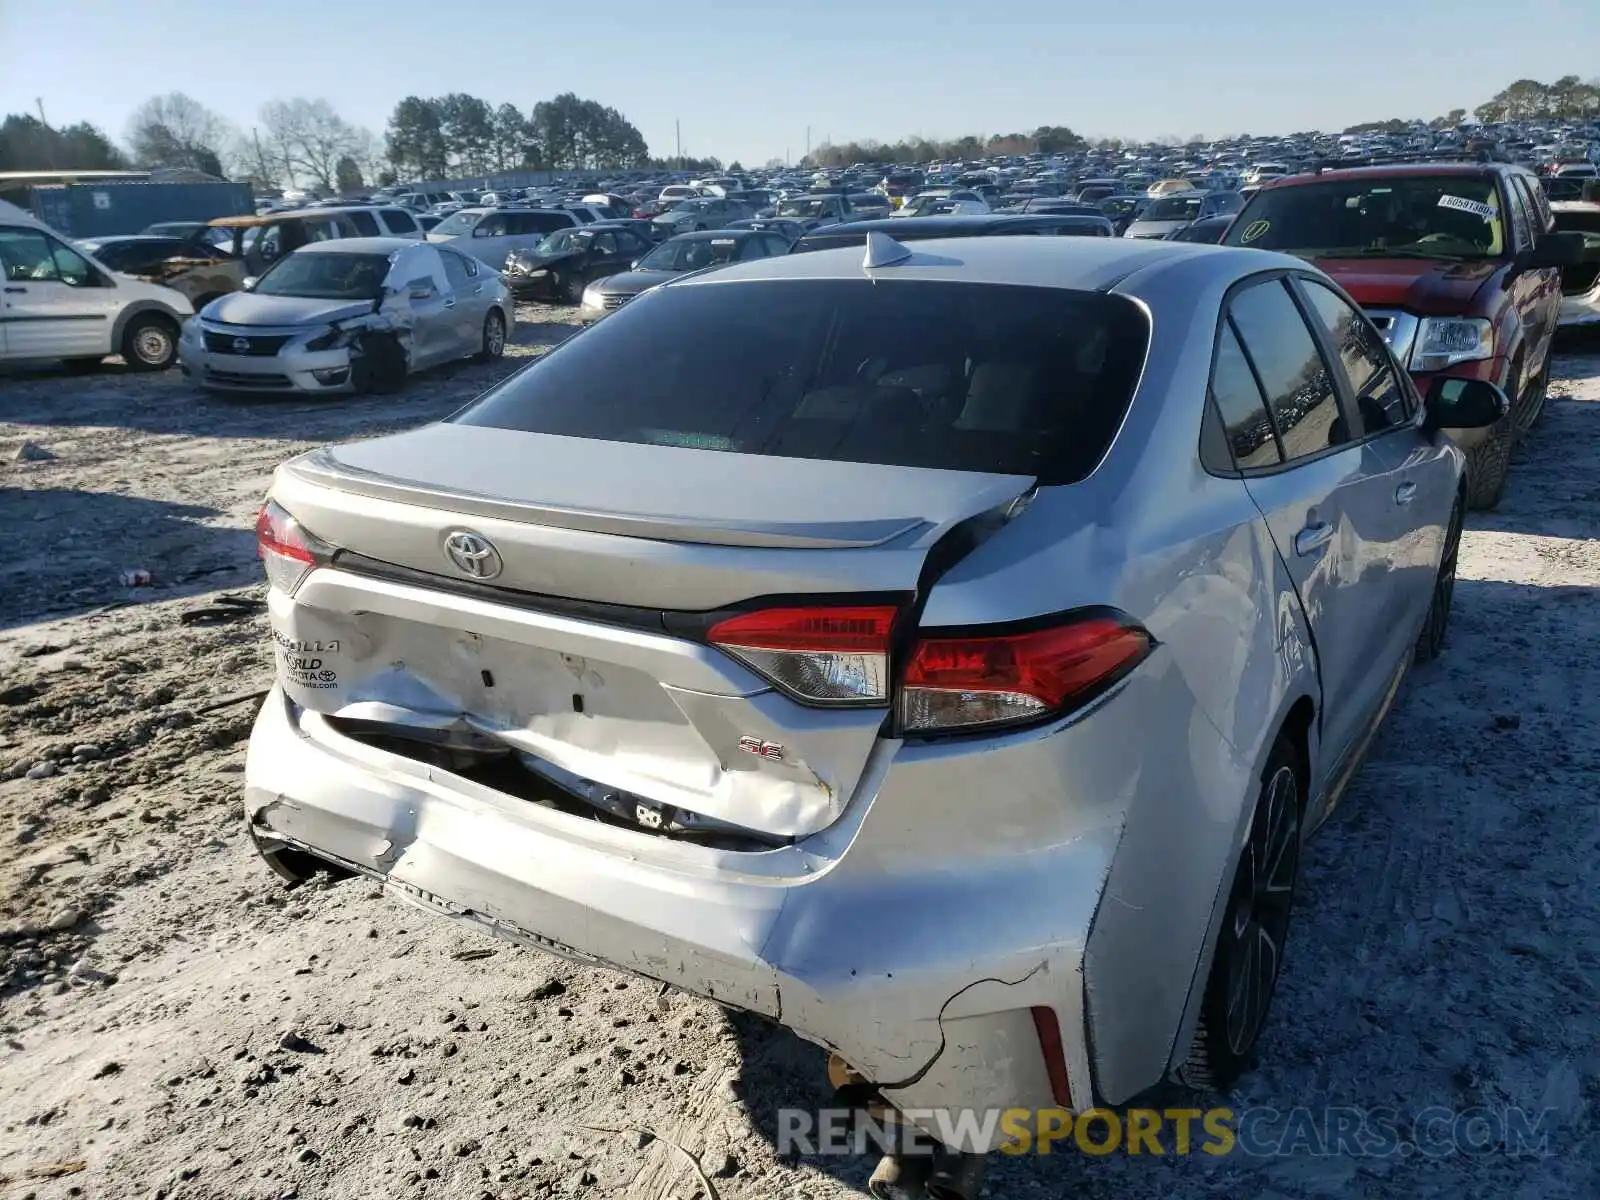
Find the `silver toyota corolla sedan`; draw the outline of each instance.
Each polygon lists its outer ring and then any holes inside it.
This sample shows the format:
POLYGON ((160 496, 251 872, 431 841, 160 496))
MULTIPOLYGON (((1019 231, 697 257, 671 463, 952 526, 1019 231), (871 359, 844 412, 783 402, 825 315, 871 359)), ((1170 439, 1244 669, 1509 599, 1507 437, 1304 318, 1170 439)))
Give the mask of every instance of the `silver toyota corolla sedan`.
POLYGON ((475 257, 404 237, 337 239, 305 246, 282 258, 244 290, 216 299, 185 325, 179 351, 183 372, 206 388, 242 391, 331 393, 396 390, 409 374, 454 359, 476 356, 486 360, 501 357, 514 321, 514 302, 499 275, 475 257))
POLYGON ((865 247, 747 262, 650 291, 440 424, 306 454, 280 467, 259 520, 279 674, 249 744, 248 827, 270 864, 293 879, 329 864, 382 881, 396 897, 529 945, 648 977, 766 1016, 831 1049, 886 1101, 947 1132, 929 1113, 1118 1103, 1167 1078, 1222 1085, 1249 1062, 1281 964, 1301 841, 1332 809, 1411 663, 1439 652, 1449 611, 1462 509, 1463 457, 1444 430, 1486 427, 1506 410, 1495 386, 1454 380, 1423 399, 1350 298, 1303 260, 1256 251, 1119 239, 979 238, 899 244, 876 233, 865 247))

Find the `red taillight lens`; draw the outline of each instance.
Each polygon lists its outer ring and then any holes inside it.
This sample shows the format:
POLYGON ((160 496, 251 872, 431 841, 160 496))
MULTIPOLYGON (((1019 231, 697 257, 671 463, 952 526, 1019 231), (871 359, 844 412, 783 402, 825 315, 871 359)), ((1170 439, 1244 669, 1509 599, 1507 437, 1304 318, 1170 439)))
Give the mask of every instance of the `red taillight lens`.
POLYGON ((901 694, 901 722, 907 732, 933 732, 1021 722, 1058 714, 1088 699, 1131 670, 1149 654, 1153 642, 1147 632, 1119 616, 1071 617, 1061 625, 1029 632, 988 636, 926 637, 920 639, 906 668, 901 694))
POLYGON ((894 606, 773 608, 747 613, 722 620, 709 631, 708 640, 801 700, 817 703, 854 704, 886 703, 889 697, 889 641, 897 612, 894 606))
POLYGON ((256 523, 259 556, 263 562, 269 584, 291 594, 314 567, 328 559, 331 548, 303 529, 295 518, 277 503, 269 500, 260 511, 256 523))

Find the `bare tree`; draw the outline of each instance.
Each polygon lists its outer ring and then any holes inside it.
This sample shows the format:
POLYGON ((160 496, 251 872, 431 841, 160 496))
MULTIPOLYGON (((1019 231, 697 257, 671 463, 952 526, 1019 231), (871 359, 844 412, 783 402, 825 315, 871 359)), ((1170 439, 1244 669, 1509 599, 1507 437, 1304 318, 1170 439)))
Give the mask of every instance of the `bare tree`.
POLYGON ((184 93, 174 93, 148 98, 134 110, 127 127, 127 138, 135 160, 153 166, 184 166, 216 173, 221 172, 221 157, 232 139, 233 130, 225 119, 184 93))
POLYGON ((326 191, 336 190, 339 160, 346 157, 358 158, 366 153, 370 134, 351 125, 338 115, 326 100, 296 98, 264 105, 260 112, 261 122, 276 158, 283 163, 290 183, 305 180, 326 191))

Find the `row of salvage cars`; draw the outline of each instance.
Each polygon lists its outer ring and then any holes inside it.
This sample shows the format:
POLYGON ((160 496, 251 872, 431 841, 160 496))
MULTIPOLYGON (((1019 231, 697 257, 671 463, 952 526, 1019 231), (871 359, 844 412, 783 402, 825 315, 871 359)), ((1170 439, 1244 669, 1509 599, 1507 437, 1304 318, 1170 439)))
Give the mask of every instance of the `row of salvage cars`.
POLYGON ((834 1054, 830 1072, 856 1101, 898 1109, 942 1144, 935 1154, 886 1157, 872 1184, 876 1195, 976 1196, 992 1140, 962 1112, 1120 1104, 1166 1081, 1224 1088, 1251 1064, 1283 962, 1302 843, 1332 811, 1411 664, 1437 656, 1446 638, 1468 482, 1459 445, 1506 420, 1511 402, 1495 380, 1435 375, 1421 391, 1373 323, 1330 276, 1299 257, 1251 249, 1090 237, 900 240, 875 230, 858 246, 762 257, 654 285, 439 424, 301 455, 280 467, 259 520, 278 673, 251 735, 244 796, 249 832, 270 866, 292 880, 324 870, 369 878, 443 916, 575 959, 642 975, 781 1022, 834 1054))

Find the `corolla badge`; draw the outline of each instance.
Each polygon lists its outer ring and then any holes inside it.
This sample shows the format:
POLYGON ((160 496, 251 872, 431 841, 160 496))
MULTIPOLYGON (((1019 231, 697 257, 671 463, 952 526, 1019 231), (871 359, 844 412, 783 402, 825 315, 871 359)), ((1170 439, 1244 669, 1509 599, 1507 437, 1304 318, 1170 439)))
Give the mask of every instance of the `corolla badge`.
POLYGON ((482 535, 469 530, 458 530, 449 534, 444 540, 444 549, 453 564, 464 574, 475 579, 486 580, 496 578, 503 570, 503 563, 499 553, 492 543, 482 535))

